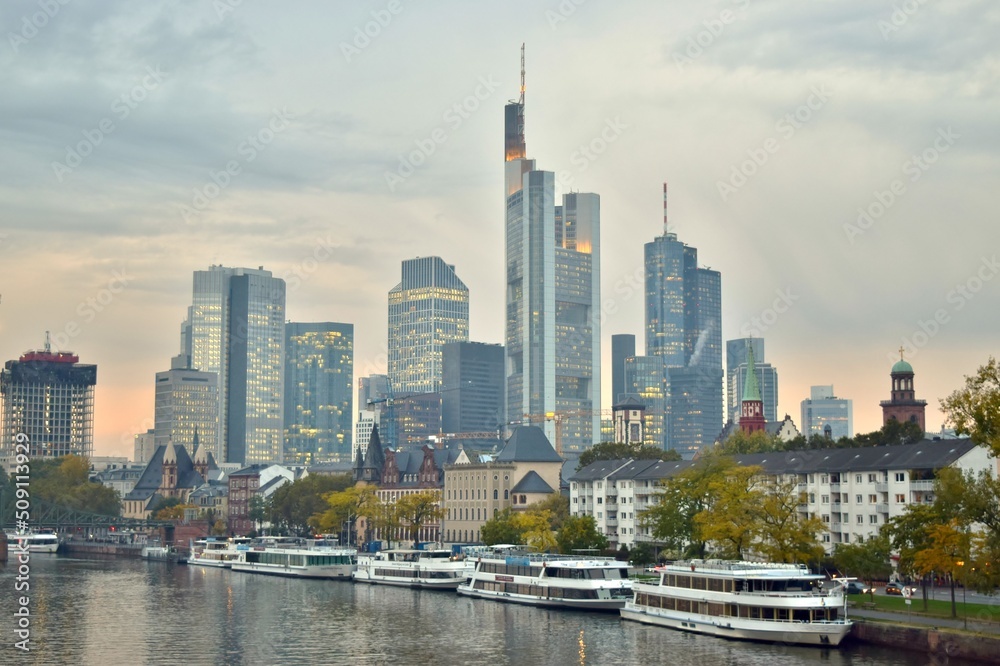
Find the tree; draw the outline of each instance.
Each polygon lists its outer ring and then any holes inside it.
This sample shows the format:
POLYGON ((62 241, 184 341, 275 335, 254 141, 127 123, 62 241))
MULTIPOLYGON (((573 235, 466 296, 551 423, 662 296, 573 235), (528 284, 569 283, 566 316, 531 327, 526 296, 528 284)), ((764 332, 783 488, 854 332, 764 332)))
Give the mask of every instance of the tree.
POLYGON ((720 478, 736 464, 728 457, 711 454, 699 459, 694 465, 663 481, 661 490, 656 496, 656 503, 639 513, 640 524, 650 529, 653 538, 663 543, 666 549, 678 557, 693 556, 704 558, 706 549, 705 541, 694 519, 696 515, 708 507, 711 500, 709 487, 712 482, 720 478))
POLYGON ((742 429, 738 429, 723 442, 715 447, 716 451, 724 455, 740 455, 784 450, 785 444, 776 436, 771 435, 763 430, 751 433, 746 433, 742 429))
POLYGON ((902 422, 890 418, 881 429, 870 433, 857 435, 855 439, 856 447, 860 448, 872 446, 886 446, 917 443, 925 438, 925 433, 919 424, 907 421, 902 422))
POLYGON ((529 549, 540 552, 549 552, 558 546, 557 542, 550 525, 551 517, 551 512, 546 510, 538 511, 528 510, 515 516, 515 522, 522 531, 523 542, 529 549))
POLYGON ((893 570, 890 563, 891 546, 888 530, 882 529, 878 535, 863 542, 837 544, 833 554, 833 559, 836 567, 843 573, 851 577, 856 577, 867 583, 871 590, 870 595, 874 600, 874 591, 871 585, 875 579, 883 579, 889 576, 893 570))
POLYGON ((608 539, 598 531, 596 522, 593 516, 572 516, 566 519, 557 534, 556 539, 560 553, 571 554, 575 551, 586 550, 605 550, 608 546, 608 539))
POLYGON ((631 562, 635 566, 643 567, 654 562, 655 560, 653 547, 649 544, 644 542, 639 542, 634 545, 630 553, 631 562))
MULTIPOLYGON (((179 502, 157 510, 153 515, 153 519, 158 520, 179 520, 183 519, 185 510, 190 509, 197 509, 197 505, 181 503, 179 502)), ((179 498, 170 498, 174 500, 179 498)))
POLYGON ((253 522, 256 529, 261 529, 264 522, 268 522, 271 514, 271 504, 269 499, 258 493, 254 493, 250 498, 248 504, 248 518, 253 522))
POLYGON ((311 474, 290 483, 286 483, 276 489, 271 498, 271 510, 268 518, 276 526, 293 533, 304 535, 312 533, 310 518, 326 509, 326 504, 323 497, 326 493, 344 490, 352 485, 352 480, 349 474, 344 474, 331 476, 311 474))
POLYGON ((523 532, 519 523, 515 520, 516 516, 514 510, 509 507, 499 512, 494 518, 485 521, 480 530, 481 538, 485 545, 508 544, 517 545, 523 542, 523 532))
POLYGON ((755 542, 760 519, 760 507, 762 496, 760 474, 761 468, 756 466, 730 468, 722 477, 710 481, 708 490, 714 500, 708 507, 697 514, 694 519, 703 540, 714 544, 723 558, 742 560, 755 542))
POLYGON ((570 504, 569 497, 565 496, 560 493, 554 493, 547 498, 529 506, 528 510, 548 511, 551 513, 550 524, 551 529, 555 531, 559 531, 567 518, 570 516, 570 504))
POLYGON ((1000 455, 1000 365, 995 358, 990 357, 986 365, 981 366, 975 375, 965 377, 965 387, 954 392, 944 399, 940 400, 941 408, 946 418, 946 423, 954 426, 957 434, 969 435, 973 442, 989 448, 995 456, 1000 455))
POLYGON ((33 497, 82 511, 117 516, 121 513, 121 501, 117 491, 89 480, 90 469, 89 460, 85 457, 74 455, 69 455, 58 458, 31 461, 31 489, 33 497))
POLYGON ((797 492, 797 481, 786 481, 767 485, 762 489, 760 506, 758 514, 759 524, 754 547, 767 561, 787 563, 818 562, 823 556, 824 550, 819 540, 819 534, 827 529, 822 520, 815 516, 801 518, 797 505, 805 503, 804 493, 797 492))
POLYGON ((408 531, 410 540, 416 543, 419 538, 419 532, 424 524, 438 522, 445 514, 445 510, 440 506, 441 498, 441 492, 436 490, 428 490, 404 495, 395 502, 397 514, 404 528, 408 531))
MULTIPOLYGON (((380 519, 382 508, 373 486, 352 486, 341 491, 332 491, 323 495, 325 506, 323 511, 317 513, 310 517, 309 523, 318 533, 341 533, 346 525, 350 525, 361 516, 366 516, 366 529, 381 527, 380 519)), ((350 541, 349 533, 346 540, 350 541)))
POLYGON ((967 566, 971 566, 971 541, 969 533, 963 529, 957 520, 952 520, 947 523, 930 525, 927 531, 929 542, 925 548, 917 552, 914 557, 914 567, 923 574, 934 572, 948 575, 950 580, 952 612, 952 618, 957 617, 955 594, 955 576, 967 566))
POLYGON ((682 459, 679 453, 672 449, 668 450, 648 445, 638 445, 610 442, 602 442, 587 449, 580 455, 576 469, 579 470, 594 462, 602 460, 639 459, 655 459, 667 461, 678 461, 682 459))
POLYGON ((183 500, 178 497, 167 497, 159 496, 156 500, 149 505, 148 509, 153 515, 163 510, 172 508, 183 504, 183 500))

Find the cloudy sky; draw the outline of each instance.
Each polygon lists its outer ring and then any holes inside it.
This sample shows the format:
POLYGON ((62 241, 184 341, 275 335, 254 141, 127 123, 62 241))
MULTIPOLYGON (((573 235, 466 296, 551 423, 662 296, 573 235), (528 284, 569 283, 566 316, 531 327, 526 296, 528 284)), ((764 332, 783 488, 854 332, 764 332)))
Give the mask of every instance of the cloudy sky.
POLYGON ((344 321, 356 324, 356 375, 385 369, 386 293, 398 280, 401 259, 440 254, 471 288, 471 339, 500 343, 503 309, 502 108, 519 91, 519 44, 527 43, 527 146, 539 167, 559 173, 562 188, 601 194, 605 368, 613 332, 643 334, 642 297, 633 285, 645 243, 662 232, 661 182, 670 182, 670 225, 681 240, 698 248, 701 263, 722 272, 724 338, 761 334, 780 377, 780 409, 799 421, 799 404, 813 384, 834 384, 837 395, 854 399, 855 429, 864 433, 882 425, 877 401, 888 398, 888 371, 900 345, 910 348, 918 396, 928 400, 928 430, 942 425, 937 403, 996 351, 1000 291, 997 212, 1000 6, 985 0, 800 2, 752 0, 706 2, 507 1, 241 2, 18 0, 0 4, 0 353, 7 360, 41 344, 48 329, 57 345, 98 366, 96 453, 131 454, 131 435, 152 425, 153 374, 168 367, 191 294, 192 272, 212 264, 262 266, 288 279, 288 318, 295 321, 344 321))

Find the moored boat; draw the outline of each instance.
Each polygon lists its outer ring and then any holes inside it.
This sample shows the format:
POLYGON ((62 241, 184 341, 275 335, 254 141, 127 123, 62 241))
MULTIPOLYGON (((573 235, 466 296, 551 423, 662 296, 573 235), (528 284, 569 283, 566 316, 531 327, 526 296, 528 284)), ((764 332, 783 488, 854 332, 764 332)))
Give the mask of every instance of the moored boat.
POLYGON ((205 539, 199 539, 191 544, 190 553, 186 563, 192 565, 222 568, 230 568, 233 562, 238 558, 241 546, 247 547, 251 539, 243 537, 239 537, 231 539, 209 537, 205 539))
POLYGON ((629 579, 627 564, 608 558, 582 557, 562 555, 528 554, 509 550, 478 557, 471 579, 457 588, 459 594, 493 600, 546 607, 615 611, 621 610, 632 596, 632 585, 629 579))
POLYGON ((359 554, 357 570, 353 574, 355 582, 391 585, 418 588, 455 590, 466 578, 466 565, 464 557, 445 549, 418 550, 410 549, 392 549, 369 553, 359 554))
POLYGON ((55 533, 50 531, 24 533, 22 534, 8 532, 7 536, 10 546, 11 551, 20 547, 20 542, 26 542, 29 553, 46 553, 53 554, 57 552, 60 544, 59 536, 55 533))
POLYGON ((832 584, 824 590, 824 576, 810 573, 804 565, 708 560, 689 560, 657 568, 658 578, 656 583, 637 582, 633 585, 634 597, 620 612, 624 619, 691 632, 738 639, 836 647, 849 632, 853 623, 846 618, 845 600, 841 586, 832 584))
POLYGON ((350 580, 357 565, 357 551, 352 548, 339 547, 329 541, 300 539, 288 537, 263 538, 250 545, 237 545, 237 557, 230 563, 233 571, 305 578, 339 579, 350 580))
POLYGON ((143 559, 161 561, 177 561, 177 555, 176 548, 155 544, 144 546, 141 551, 140 556, 143 559))

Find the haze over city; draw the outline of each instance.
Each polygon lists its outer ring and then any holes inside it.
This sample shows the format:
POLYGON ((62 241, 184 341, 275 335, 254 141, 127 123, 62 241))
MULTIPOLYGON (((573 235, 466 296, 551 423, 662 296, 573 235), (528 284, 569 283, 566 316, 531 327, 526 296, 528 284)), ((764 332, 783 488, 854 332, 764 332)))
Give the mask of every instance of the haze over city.
POLYGON ((928 431, 941 428, 938 404, 995 351, 1000 232, 990 215, 999 160, 996 33, 1000 10, 983 2, 936 4, 853 1, 819 6, 785 2, 651 3, 564 2, 412 5, 404 0, 337 6, 312 1, 285 8, 223 0, 211 2, 6 3, 0 7, 3 144, 0 160, 0 266, 0 347, 5 361, 42 345, 48 329, 55 346, 98 366, 94 452, 127 456, 134 434, 152 426, 154 373, 170 368, 191 296, 193 271, 213 265, 264 267, 287 281, 287 318, 292 321, 341 321, 355 324, 355 377, 385 371, 387 291, 398 282, 402 259, 438 254, 470 289, 470 340, 503 343, 504 289, 503 105, 520 93, 519 45, 526 43, 526 152, 556 174, 557 192, 597 192, 601 197, 603 408, 610 408, 610 335, 633 332, 643 342, 642 245, 662 233, 662 182, 670 182, 669 228, 722 277, 723 339, 761 335, 780 378, 779 411, 795 418, 811 384, 834 384, 836 395, 854 400, 854 430, 865 433, 882 426, 878 402, 889 397, 889 370, 902 346, 914 368, 917 397, 928 401, 928 431))

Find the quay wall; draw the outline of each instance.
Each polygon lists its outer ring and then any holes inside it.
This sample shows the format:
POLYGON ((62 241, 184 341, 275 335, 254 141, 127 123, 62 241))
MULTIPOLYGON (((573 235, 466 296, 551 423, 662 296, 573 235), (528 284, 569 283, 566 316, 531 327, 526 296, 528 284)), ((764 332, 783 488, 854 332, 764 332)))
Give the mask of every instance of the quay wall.
POLYGON ((916 627, 880 622, 866 622, 856 617, 850 636, 855 640, 876 645, 927 653, 929 659, 928 664, 946 664, 952 658, 990 663, 997 663, 1000 652, 1000 635, 990 635, 967 633, 932 627, 916 627))
POLYGON ((138 544, 122 544, 102 542, 77 541, 72 540, 63 543, 61 547, 61 552, 76 554, 113 556, 114 557, 139 558, 141 555, 142 545, 138 544))

